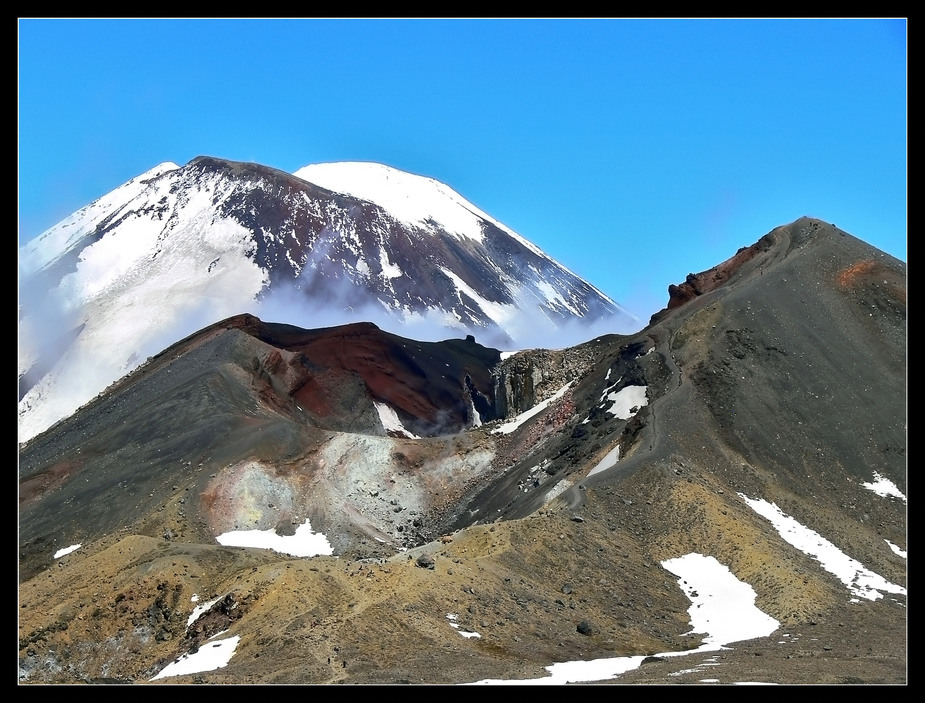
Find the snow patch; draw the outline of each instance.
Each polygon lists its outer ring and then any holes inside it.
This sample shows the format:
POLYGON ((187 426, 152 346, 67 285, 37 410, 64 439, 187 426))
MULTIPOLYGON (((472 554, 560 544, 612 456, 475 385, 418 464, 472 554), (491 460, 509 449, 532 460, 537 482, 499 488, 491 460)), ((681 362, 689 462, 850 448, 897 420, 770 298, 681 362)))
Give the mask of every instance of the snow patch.
POLYGON ((382 207, 398 220, 419 228, 433 231, 435 222, 449 233, 458 237, 483 241, 482 222, 489 223, 513 237, 536 254, 547 259, 546 255, 534 245, 485 213, 446 185, 434 179, 405 172, 382 164, 367 162, 337 162, 308 165, 294 172, 296 177, 330 190, 372 202, 382 207))
POLYGON ((78 549, 83 545, 80 544, 75 544, 68 547, 57 550, 54 555, 54 559, 60 558, 78 549))
POLYGON ((893 552, 897 555, 905 559, 907 558, 907 554, 905 550, 903 550, 888 540, 885 540, 888 545, 893 552))
POLYGON ((240 640, 240 636, 234 636, 226 639, 210 641, 202 645, 195 653, 183 655, 149 680, 152 681, 163 678, 210 671, 227 666, 240 640))
POLYGON ((883 497, 895 497, 900 499, 904 502, 908 502, 905 496, 895 484, 878 473, 874 471, 874 481, 869 483, 862 483, 862 486, 883 497))
POLYGON ((619 391, 607 394, 602 400, 606 400, 613 401, 613 406, 607 411, 611 414, 621 419, 627 420, 632 418, 640 408, 648 404, 647 393, 647 386, 641 386, 635 385, 625 387, 619 391))
POLYGON ((480 639, 481 637, 480 633, 460 630, 456 621, 458 617, 455 613, 451 613, 446 616, 450 623, 453 628, 457 630, 459 634, 465 638, 469 639, 473 638, 480 639))
POLYGON ((605 456, 587 475, 589 477, 614 466, 619 460, 620 447, 617 445, 611 450, 605 456))
POLYGON ((380 248, 380 265, 383 277, 387 279, 397 278, 403 275, 401 268, 390 261, 385 250, 380 248))
POLYGON ((307 518, 304 523, 297 528, 293 536, 280 536, 273 530, 258 530, 232 531, 221 534, 215 538, 223 546, 248 547, 267 549, 297 557, 309 557, 319 555, 333 555, 333 548, 324 534, 312 532, 310 522, 307 518))
POLYGON ((493 434, 508 434, 514 431, 526 421, 541 412, 554 402, 563 396, 571 385, 571 381, 561 388, 551 397, 539 403, 532 408, 520 414, 510 421, 493 430, 493 434))
MULTIPOLYGON (((678 583, 692 604, 688 611, 691 619, 692 633, 706 633, 704 644, 693 650, 660 653, 654 656, 665 658, 686 656, 700 652, 721 650, 728 643, 768 636, 779 627, 779 623, 755 606, 755 592, 749 584, 739 581, 729 569, 711 556, 693 553, 663 562, 662 567, 678 576, 678 583)), ((481 680, 474 684, 547 685, 601 681, 614 678, 640 666, 645 655, 563 662, 545 667, 550 676, 526 680, 481 680)))
MULTIPOLYGON (((220 600, 220 598, 216 598, 196 606, 191 614, 188 618, 187 627, 188 628, 200 617, 204 614, 216 603, 220 600)), ((192 601, 197 602, 198 600, 198 596, 194 595, 192 601)))
POLYGON ((802 525, 793 518, 783 513, 777 505, 761 499, 750 499, 742 493, 737 494, 756 512, 770 521, 783 539, 801 551, 816 559, 824 569, 837 577, 849 590, 853 595, 870 600, 880 599, 883 592, 906 594, 906 589, 890 582, 866 568, 856 560, 846 555, 833 544, 817 533, 802 525))
POLYGON ((396 432, 408 438, 419 438, 407 430, 403 425, 395 410, 387 404, 374 401, 374 405, 378 413, 383 429, 387 432, 396 432))

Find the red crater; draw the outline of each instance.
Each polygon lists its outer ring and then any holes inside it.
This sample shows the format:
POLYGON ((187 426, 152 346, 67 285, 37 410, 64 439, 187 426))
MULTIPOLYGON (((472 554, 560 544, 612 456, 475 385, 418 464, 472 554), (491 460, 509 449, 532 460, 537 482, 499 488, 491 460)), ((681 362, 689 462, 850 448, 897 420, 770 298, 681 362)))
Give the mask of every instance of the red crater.
POLYGON ((287 351, 298 353, 304 367, 299 375, 305 380, 290 393, 303 409, 319 417, 338 412, 359 379, 373 401, 386 403, 396 411, 410 431, 421 436, 456 432, 472 424, 474 407, 484 422, 495 417, 494 386, 491 370, 500 359, 500 351, 479 345, 472 337, 434 342, 422 342, 408 339, 383 331, 371 323, 356 323, 336 327, 307 330, 288 325, 263 322, 251 315, 240 315, 218 324, 228 328, 237 328, 266 343, 287 351))

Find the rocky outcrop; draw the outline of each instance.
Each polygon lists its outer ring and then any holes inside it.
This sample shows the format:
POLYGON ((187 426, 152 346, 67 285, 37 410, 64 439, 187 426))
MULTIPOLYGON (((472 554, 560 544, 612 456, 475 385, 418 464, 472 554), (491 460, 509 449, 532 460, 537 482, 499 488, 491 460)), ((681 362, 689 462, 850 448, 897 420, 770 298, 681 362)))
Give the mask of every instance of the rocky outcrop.
POLYGON ((753 259, 757 254, 768 250, 773 242, 773 233, 769 233, 753 245, 740 248, 734 256, 722 263, 710 269, 696 274, 690 272, 682 284, 670 284, 668 288, 669 300, 667 307, 651 317, 650 324, 657 323, 667 312, 682 306, 686 303, 717 288, 725 283, 740 270, 742 266, 753 259))
POLYGON ((519 352, 499 363, 494 372, 494 392, 497 414, 500 418, 510 418, 528 410, 553 395, 565 385, 582 379, 602 356, 596 340, 579 346, 560 350, 536 349, 519 352))

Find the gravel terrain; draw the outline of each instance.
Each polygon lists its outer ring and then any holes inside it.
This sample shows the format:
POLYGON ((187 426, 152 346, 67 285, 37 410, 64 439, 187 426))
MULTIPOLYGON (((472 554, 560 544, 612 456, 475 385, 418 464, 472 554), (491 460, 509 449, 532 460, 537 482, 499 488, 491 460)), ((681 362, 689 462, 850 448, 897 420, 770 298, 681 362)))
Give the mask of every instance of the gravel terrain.
POLYGON ((768 501, 892 584, 907 586, 907 564, 888 544, 907 549, 907 501, 865 488, 880 475, 906 495, 906 266, 828 224, 805 218, 771 232, 721 265, 669 289, 669 304, 638 336, 605 336, 570 349, 527 351, 505 361, 471 340, 420 349, 413 362, 392 363, 401 341, 362 331, 377 352, 350 358, 309 355, 304 338, 268 333, 255 318, 205 330, 172 347, 62 423, 20 448, 19 683, 144 684, 180 656, 222 637, 241 637, 227 667, 153 681, 157 684, 444 684, 542 677, 553 662, 645 655, 643 665, 603 684, 907 684, 908 621, 905 593, 858 599, 815 559, 790 545, 745 499, 768 501), (702 639, 690 632, 689 601, 662 562, 691 552, 713 556, 756 590, 756 606, 781 624, 770 637, 733 643, 721 651, 666 658, 659 653, 694 649, 702 639), (270 529, 289 535, 306 519, 333 544, 333 555, 298 558, 263 549, 220 546, 214 537, 231 529, 270 529), (646 386, 646 401, 624 419, 613 412, 616 394, 630 386, 646 386), (384 430, 374 405, 391 392, 408 433, 384 430), (543 401, 549 404, 508 434, 496 431, 523 410, 543 401), (435 422, 441 401, 453 409, 445 417, 468 428, 441 432, 435 422), (469 401, 482 403, 486 422, 473 424, 469 401), (189 626, 195 606, 214 600, 212 609, 189 626), (55 551, 77 543, 82 547, 55 560, 55 551))

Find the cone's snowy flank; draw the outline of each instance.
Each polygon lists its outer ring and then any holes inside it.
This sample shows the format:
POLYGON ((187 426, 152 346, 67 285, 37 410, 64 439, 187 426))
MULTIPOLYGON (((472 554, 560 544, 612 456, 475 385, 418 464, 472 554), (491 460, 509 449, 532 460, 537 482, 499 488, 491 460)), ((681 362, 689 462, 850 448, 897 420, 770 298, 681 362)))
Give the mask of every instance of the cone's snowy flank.
POLYGON ((153 354, 210 323, 244 311, 310 329, 364 319, 424 340, 474 334, 481 342, 502 347, 538 345, 565 346, 565 329, 586 339, 602 332, 628 333, 640 327, 639 319, 442 183, 373 163, 341 163, 307 166, 294 175, 259 165, 199 157, 183 167, 166 162, 135 178, 77 212, 20 249, 19 440, 24 442, 68 415, 153 354))

